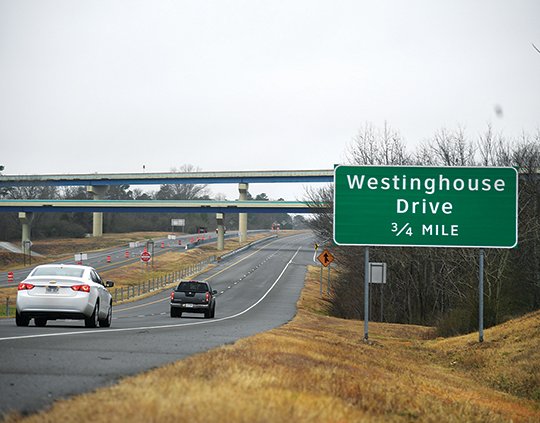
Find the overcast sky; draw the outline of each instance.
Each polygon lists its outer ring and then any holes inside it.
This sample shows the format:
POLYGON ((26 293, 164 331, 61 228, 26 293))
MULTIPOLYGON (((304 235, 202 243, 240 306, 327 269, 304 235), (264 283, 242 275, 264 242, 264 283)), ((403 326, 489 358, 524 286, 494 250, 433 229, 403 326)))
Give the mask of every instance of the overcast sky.
MULTIPOLYGON (((123 172, 160 172, 189 163, 203 170, 327 169, 344 160, 346 147, 366 121, 380 128, 386 122, 400 133, 411 150, 434 135, 437 130, 462 128, 473 139, 489 125, 509 137, 536 132, 540 125, 540 56, 531 43, 540 48, 540 0, 366 1, 293 1, 225 1, 97 0, 90 1, 0 0, 0 164, 6 165, 5 174, 123 172)), ((301 198, 303 186, 254 186, 249 190, 254 194, 265 191, 272 197, 301 198)), ((235 197, 236 187, 218 187, 211 189, 235 197)))

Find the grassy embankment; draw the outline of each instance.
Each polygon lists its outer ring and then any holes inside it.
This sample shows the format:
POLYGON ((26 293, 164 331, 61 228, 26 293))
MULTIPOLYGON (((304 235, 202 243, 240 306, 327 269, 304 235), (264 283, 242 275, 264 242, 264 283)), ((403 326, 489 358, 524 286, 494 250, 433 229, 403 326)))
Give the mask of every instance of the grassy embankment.
MULTIPOLYGON (((104 279, 115 281, 115 289, 135 285, 145 281, 159 278, 185 267, 189 267, 210 257, 218 255, 215 243, 211 243, 187 251, 179 250, 168 252, 155 257, 154 268, 138 263, 129 264, 111 270, 99 272, 104 279)), ((45 262, 59 260, 63 257, 68 257, 72 263, 72 251, 83 251, 87 252, 112 247, 126 245, 130 242, 153 238, 165 237, 168 233, 154 233, 140 232, 142 233, 118 234, 106 234, 101 241, 94 238, 74 239, 62 239, 42 241, 38 241, 41 252, 49 254, 40 261, 45 262)), ((6 299, 10 301, 10 317, 14 317, 17 287, 0 288, 0 317, 5 317, 6 299)), ((250 242, 269 236, 268 232, 248 236, 247 242, 240 244, 237 238, 226 240, 223 251, 218 254, 222 255, 250 242)), ((138 299, 133 297, 130 301, 138 299)))
POLYGON ((540 359, 538 353, 540 313, 534 313, 517 320, 485 331, 485 343, 478 345, 475 334, 449 339, 432 339, 433 329, 419 326, 374 323, 370 325, 371 343, 362 342, 362 322, 327 317, 325 301, 318 298, 318 269, 312 268, 308 274, 295 319, 284 326, 137 376, 127 378, 115 386, 100 389, 92 393, 57 402, 50 410, 25 418, 10 416, 4 422, 150 422, 173 421, 210 422, 333 422, 387 421, 460 422, 540 421, 540 402, 537 397, 540 359))

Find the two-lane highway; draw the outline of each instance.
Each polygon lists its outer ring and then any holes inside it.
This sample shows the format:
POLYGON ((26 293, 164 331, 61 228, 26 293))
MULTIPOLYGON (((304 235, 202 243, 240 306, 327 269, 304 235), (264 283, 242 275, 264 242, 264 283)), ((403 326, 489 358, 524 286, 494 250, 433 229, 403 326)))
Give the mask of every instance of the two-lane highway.
POLYGON ((113 383, 123 376, 132 375, 247 336, 276 327, 290 320, 296 312, 296 304, 304 281, 306 266, 312 262, 312 237, 309 233, 277 239, 260 247, 254 247, 225 261, 198 278, 207 280, 218 293, 215 319, 205 319, 199 314, 184 314, 182 318, 170 318, 169 313, 169 291, 115 308, 112 327, 108 329, 86 329, 81 321, 49 321, 47 327, 16 327, 13 319, 0 320, 0 411, 18 410, 22 412, 35 411, 62 397, 84 392, 113 383))

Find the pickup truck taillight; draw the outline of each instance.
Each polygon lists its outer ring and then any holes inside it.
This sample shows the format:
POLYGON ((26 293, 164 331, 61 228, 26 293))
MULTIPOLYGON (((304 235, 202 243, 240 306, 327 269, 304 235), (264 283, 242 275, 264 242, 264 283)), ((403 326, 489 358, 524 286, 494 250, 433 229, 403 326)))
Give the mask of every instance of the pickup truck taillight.
POLYGON ((206 292, 205 301, 208 302, 209 302, 210 297, 210 293, 208 292, 206 292))
POLYGON ((34 286, 33 284, 21 282, 18 286, 18 289, 19 291, 24 290, 30 290, 34 288, 34 286))
POLYGON ((170 299, 173 300, 174 298, 174 292, 175 291, 171 292, 170 299))

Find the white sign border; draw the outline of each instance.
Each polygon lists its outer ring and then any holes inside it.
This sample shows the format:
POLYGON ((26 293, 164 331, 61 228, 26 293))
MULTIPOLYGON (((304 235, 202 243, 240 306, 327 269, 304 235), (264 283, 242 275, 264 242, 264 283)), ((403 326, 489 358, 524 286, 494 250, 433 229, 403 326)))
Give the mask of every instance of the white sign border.
POLYGON ((519 173, 515 167, 507 166, 429 166, 407 165, 345 165, 339 164, 334 167, 333 212, 333 242, 339 246, 353 246, 376 247, 397 247, 420 248, 475 248, 514 249, 518 244, 518 228, 519 210, 518 206, 519 188, 519 173), (515 199, 516 220, 515 223, 515 243, 511 246, 459 245, 435 245, 387 244, 343 243, 337 242, 335 237, 336 201, 336 173, 339 167, 351 167, 364 168, 368 167, 375 168, 410 168, 433 169, 512 169, 515 173, 516 180, 515 199))

